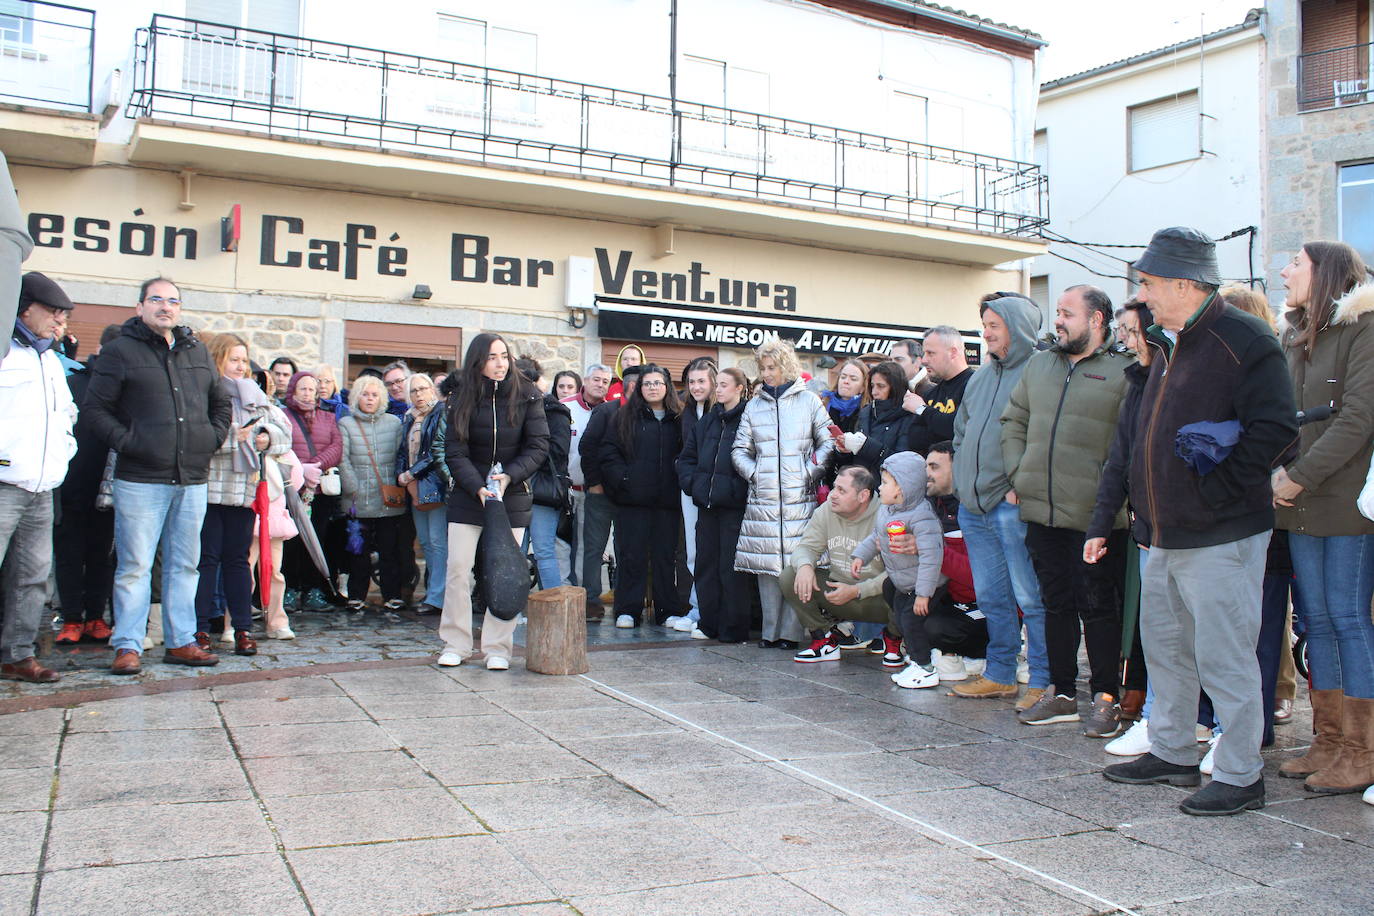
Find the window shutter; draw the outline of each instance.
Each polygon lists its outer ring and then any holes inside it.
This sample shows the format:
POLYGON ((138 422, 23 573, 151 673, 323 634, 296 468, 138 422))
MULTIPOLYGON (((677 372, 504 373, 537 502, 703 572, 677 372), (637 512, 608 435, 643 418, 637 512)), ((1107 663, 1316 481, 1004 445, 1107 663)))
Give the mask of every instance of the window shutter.
POLYGON ((1200 155, 1199 138, 1200 113, 1197 93, 1195 91, 1129 108, 1129 171, 1135 171, 1196 158, 1200 155))

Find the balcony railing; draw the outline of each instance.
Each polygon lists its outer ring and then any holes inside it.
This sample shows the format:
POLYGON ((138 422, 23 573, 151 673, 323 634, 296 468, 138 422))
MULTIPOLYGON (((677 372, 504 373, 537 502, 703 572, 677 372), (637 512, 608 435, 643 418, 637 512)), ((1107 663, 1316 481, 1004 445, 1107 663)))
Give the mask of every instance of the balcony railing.
POLYGON ((29 2, 9 2, 0 4, 0 101, 39 107, 86 111, 91 109, 95 19, 94 10, 33 0, 29 2))
POLYGON ((138 35, 129 116, 218 125, 294 139, 341 142, 373 148, 445 155, 485 164, 536 167, 558 173, 627 179, 631 181, 991 233, 1029 235, 1048 221, 1046 180, 1036 165, 845 129, 628 91, 376 49, 158 15, 138 35))
POLYGON ((1371 54, 1374 50, 1374 44, 1362 44, 1305 54, 1298 57, 1298 94, 1300 111, 1320 110, 1374 102, 1374 86, 1371 82, 1371 54))

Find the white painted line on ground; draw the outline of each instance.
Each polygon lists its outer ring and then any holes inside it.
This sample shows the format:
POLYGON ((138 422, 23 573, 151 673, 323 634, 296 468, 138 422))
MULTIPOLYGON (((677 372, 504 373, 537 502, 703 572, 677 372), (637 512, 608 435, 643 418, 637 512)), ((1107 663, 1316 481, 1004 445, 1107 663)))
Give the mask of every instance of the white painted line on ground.
POLYGON ((597 680, 584 674, 579 676, 599 688, 645 709, 677 721, 713 737, 794 772, 808 779, 849 796, 902 820, 907 821, 924 830, 1004 863, 1096 903, 1109 907, 1111 912, 1119 912, 1128 916, 1141 916, 1138 912, 1104 897, 952 833, 920 819, 890 807, 877 800, 752 747, 597 680))

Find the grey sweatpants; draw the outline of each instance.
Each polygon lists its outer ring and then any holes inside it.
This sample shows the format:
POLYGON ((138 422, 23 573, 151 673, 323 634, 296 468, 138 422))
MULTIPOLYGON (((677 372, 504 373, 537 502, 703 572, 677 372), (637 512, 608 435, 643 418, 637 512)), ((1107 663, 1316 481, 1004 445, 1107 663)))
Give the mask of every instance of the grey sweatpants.
POLYGON ((1155 697, 1148 725, 1152 754, 1176 765, 1195 765, 1200 758, 1194 730, 1201 689, 1208 693, 1223 731, 1215 747, 1213 779, 1230 785, 1249 786, 1261 775, 1260 749, 1265 721, 1256 649, 1261 623, 1261 591, 1270 531, 1236 541, 1203 548, 1182 549, 1150 548, 1142 582, 1140 617, 1142 643, 1155 697))

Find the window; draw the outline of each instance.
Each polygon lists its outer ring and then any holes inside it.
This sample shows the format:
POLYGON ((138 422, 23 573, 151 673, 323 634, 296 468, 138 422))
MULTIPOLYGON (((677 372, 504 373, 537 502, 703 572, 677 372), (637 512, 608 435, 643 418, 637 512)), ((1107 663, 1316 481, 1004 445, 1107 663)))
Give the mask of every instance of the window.
POLYGON ((898 90, 892 93, 890 101, 889 123, 892 136, 913 140, 923 143, 927 142, 928 133, 929 101, 925 96, 898 90))
POLYGON ((300 27, 300 0, 186 0, 186 18, 198 21, 193 27, 194 38, 187 50, 182 80, 187 91, 234 99, 291 106, 295 102, 298 60, 292 51, 296 46, 294 41, 267 34, 296 35, 300 27))
POLYGON ((33 14, 32 3, 18 0, 0 0, 0 48, 8 49, 17 47, 27 47, 33 43, 33 14))
POLYGON ((1301 39, 1299 63, 1299 110, 1313 110, 1374 101, 1370 83, 1370 0, 1305 0, 1301 5, 1301 39))
POLYGON ((1201 154, 1200 143, 1201 122, 1198 95, 1195 90, 1128 108, 1128 171, 1133 172, 1198 158, 1201 154))
MULTIPOLYGON (((530 74, 537 72, 537 34, 492 26, 486 21, 439 13, 437 27, 438 58, 478 67, 530 74)), ((471 82, 455 81, 437 96, 431 111, 459 115, 482 114, 485 91, 482 84, 471 82)), ((528 121, 534 117, 536 96, 532 93, 500 88, 491 93, 492 115, 493 119, 528 121)))
POLYGON ((1358 251, 1367 264, 1374 264, 1374 162, 1340 167, 1338 207, 1340 239, 1358 251))
POLYGON ((1046 326, 1052 326, 1056 303, 1050 298, 1050 275, 1039 275, 1030 277, 1030 298, 1039 308, 1042 314, 1042 320, 1046 326))
MULTIPOLYGON (((770 108, 769 74, 733 65, 727 62, 698 56, 683 55, 679 98, 687 102, 750 113, 767 114, 770 108)), ((725 155, 732 162, 743 157, 758 164, 762 162, 758 134, 747 117, 734 126, 718 113, 707 111, 703 120, 685 118, 682 129, 683 147, 687 150, 725 155)))

